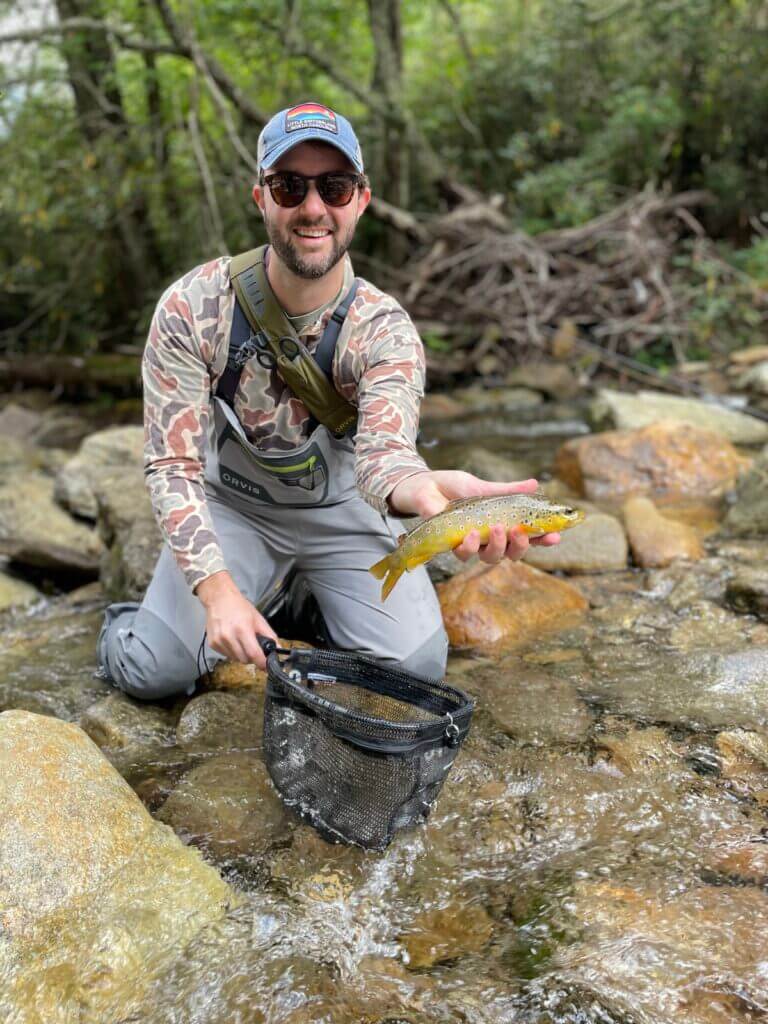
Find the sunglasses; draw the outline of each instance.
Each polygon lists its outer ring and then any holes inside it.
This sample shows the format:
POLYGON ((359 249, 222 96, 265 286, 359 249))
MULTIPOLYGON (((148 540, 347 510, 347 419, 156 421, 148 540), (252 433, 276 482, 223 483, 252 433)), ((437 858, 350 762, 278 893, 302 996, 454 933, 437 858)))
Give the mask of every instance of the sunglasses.
POLYGON ((314 181, 320 197, 325 204, 332 207, 342 207, 349 204, 357 188, 362 187, 364 180, 364 176, 350 172, 328 172, 315 176, 308 176, 295 172, 279 172, 261 177, 262 183, 268 186, 273 200, 278 206, 291 208, 299 206, 304 200, 307 194, 310 181, 314 181))

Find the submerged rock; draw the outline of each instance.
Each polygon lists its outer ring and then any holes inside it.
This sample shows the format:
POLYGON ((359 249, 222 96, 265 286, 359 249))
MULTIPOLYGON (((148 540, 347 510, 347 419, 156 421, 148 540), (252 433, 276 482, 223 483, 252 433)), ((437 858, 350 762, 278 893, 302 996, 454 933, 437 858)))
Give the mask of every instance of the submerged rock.
POLYGON ((553 472, 577 493, 594 500, 609 499, 634 494, 673 497, 712 497, 722 494, 732 486, 745 463, 731 443, 712 431, 667 419, 637 430, 613 431, 568 441, 558 450, 553 472))
POLYGON ((572 684, 517 660, 505 659, 500 665, 471 674, 468 686, 478 699, 478 708, 485 708, 504 732, 524 744, 545 745, 560 743, 576 743, 585 740, 593 723, 593 718, 572 684))
POLYGON ((698 560, 704 556, 704 550, 696 530, 685 524, 662 515, 649 498, 633 497, 624 504, 623 511, 629 542, 635 563, 644 568, 658 568, 666 566, 677 559, 698 560))
POLYGON ((256 757, 241 752, 217 756, 190 771, 172 792, 158 813, 158 818, 171 825, 186 841, 197 845, 217 859, 263 854, 274 842, 287 836, 293 823, 290 813, 284 808, 270 780, 264 763, 256 757))
POLYGON ((746 414, 725 407, 717 403, 682 397, 656 391, 642 390, 635 395, 608 389, 600 389, 590 409, 592 420, 602 428, 607 426, 620 430, 634 430, 654 424, 662 420, 675 420, 713 432, 735 444, 762 444, 768 441, 768 423, 746 414))
POLYGON ((587 606, 587 601, 572 585, 526 565, 505 560, 491 567, 481 562, 437 587, 444 621, 451 647, 467 647, 503 650, 526 646, 539 634, 563 628, 577 621, 587 606))
POLYGON ((0 944, 0 1017, 26 1024, 66 1024, 74 1019, 93 1022, 128 1018, 154 970, 177 957, 204 926, 222 916, 235 897, 229 888, 195 851, 185 848, 169 829, 154 821, 128 786, 79 727, 53 719, 15 710, 0 715, 0 922, 3 940, 0 944))
POLYGON ((468 906, 457 903, 446 907, 423 912, 416 917, 400 938, 408 957, 408 967, 412 969, 430 967, 438 963, 481 951, 491 938, 493 931, 493 922, 484 908, 477 906, 468 906))

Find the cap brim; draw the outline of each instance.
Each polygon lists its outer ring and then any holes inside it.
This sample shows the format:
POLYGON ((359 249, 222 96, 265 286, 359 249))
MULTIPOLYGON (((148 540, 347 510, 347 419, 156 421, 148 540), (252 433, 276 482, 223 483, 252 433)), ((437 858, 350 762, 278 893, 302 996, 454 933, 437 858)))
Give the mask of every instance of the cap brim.
POLYGON ((325 130, 315 130, 309 128, 296 131, 290 138, 283 140, 267 153, 265 153, 260 165, 260 169, 273 167, 276 162, 289 151, 302 143, 310 141, 319 141, 330 145, 339 150, 359 173, 363 173, 363 166, 356 157, 355 153, 351 153, 334 135, 325 130))

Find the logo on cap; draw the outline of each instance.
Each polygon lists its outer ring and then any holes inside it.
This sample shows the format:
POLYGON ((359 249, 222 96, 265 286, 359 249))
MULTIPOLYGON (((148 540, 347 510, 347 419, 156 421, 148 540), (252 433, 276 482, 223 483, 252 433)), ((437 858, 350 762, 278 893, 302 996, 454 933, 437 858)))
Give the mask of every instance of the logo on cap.
POLYGON ((304 103, 289 109, 285 116, 285 131, 290 132, 305 129, 319 129, 338 134, 338 129, 334 112, 327 107, 314 103, 304 103))

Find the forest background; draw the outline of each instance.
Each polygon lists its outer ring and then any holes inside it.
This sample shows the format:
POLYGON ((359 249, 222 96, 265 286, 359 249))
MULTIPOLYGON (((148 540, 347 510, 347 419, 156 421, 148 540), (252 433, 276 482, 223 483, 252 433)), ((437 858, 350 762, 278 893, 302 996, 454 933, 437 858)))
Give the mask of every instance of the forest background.
MULTIPOLYGON (((358 130, 377 202, 361 223, 353 253, 357 271, 403 296, 436 246, 428 227, 458 208, 472 209, 493 236, 453 237, 454 246, 498 246, 500 238, 559 239, 630 202, 634 196, 694 194, 664 266, 666 292, 686 295, 682 326, 643 333, 633 354, 657 367, 768 339, 768 3, 763 0, 366 0, 42 0, 0 1, 0 355, 135 352, 163 287, 186 270, 221 253, 241 251, 264 240, 260 220, 251 200, 257 134, 272 112, 306 99, 322 101, 347 115, 358 130)), ((458 340, 447 315, 420 323, 431 355, 448 358, 458 340)), ((545 339, 563 326, 553 317, 533 334, 545 339)), ((461 281, 452 287, 451 304, 461 303, 461 281)), ((595 246, 587 257, 600 264, 601 247, 595 246)))

